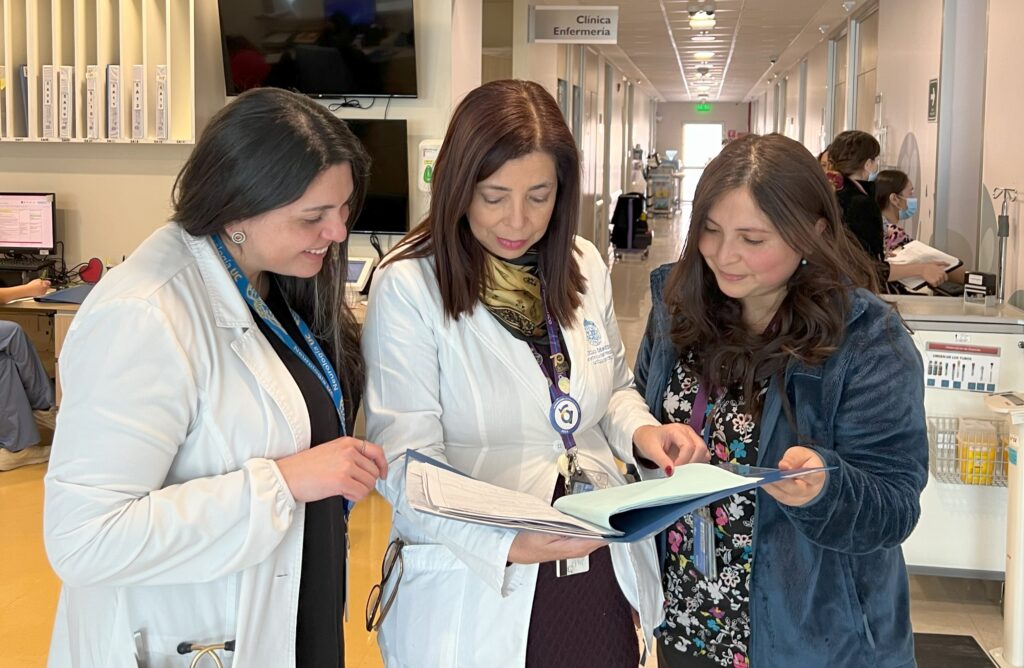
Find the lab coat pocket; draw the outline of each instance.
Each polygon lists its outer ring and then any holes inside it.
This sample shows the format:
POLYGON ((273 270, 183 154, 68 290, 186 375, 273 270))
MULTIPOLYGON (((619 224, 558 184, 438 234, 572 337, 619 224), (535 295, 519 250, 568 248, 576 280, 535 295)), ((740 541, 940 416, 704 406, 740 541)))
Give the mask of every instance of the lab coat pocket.
MULTIPOLYGON (((419 668, 456 666, 458 642, 461 626, 461 612, 458 605, 463 599, 469 570, 446 546, 433 544, 404 545, 401 554, 401 574, 394 600, 379 630, 378 639, 385 664, 390 668, 419 668)), ((386 587, 385 598, 391 589, 386 587)))

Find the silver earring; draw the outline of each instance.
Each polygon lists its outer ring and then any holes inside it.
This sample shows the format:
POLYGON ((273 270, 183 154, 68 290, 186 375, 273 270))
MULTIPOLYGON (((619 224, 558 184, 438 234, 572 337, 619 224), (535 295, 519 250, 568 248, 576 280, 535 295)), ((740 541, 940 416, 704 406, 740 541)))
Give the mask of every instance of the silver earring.
MULTIPOLYGON (((803 260, 802 258, 800 264, 805 267, 808 263, 807 259, 804 258, 803 260)), ((244 235, 243 236, 244 238, 244 235)))
POLYGON ((246 235, 243 231, 239 230, 230 234, 230 240, 237 245, 242 245, 246 240, 246 235))

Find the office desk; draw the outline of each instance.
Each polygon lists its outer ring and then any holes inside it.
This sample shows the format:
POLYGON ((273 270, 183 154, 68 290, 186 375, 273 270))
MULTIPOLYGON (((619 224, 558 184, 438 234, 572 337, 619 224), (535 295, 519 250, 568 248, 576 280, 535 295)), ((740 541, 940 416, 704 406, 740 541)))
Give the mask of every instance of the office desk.
POLYGON ((0 305, 0 319, 12 321, 22 326, 35 347, 48 373, 52 374, 56 380, 56 390, 55 397, 56 405, 60 406, 61 390, 58 361, 60 351, 73 318, 80 305, 75 304, 44 303, 33 300, 28 300, 0 305))

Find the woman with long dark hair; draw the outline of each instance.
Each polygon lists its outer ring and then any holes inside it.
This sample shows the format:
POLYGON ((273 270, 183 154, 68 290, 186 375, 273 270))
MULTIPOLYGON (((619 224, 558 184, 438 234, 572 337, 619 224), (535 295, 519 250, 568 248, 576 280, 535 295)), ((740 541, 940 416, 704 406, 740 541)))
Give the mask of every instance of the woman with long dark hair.
POLYGON ((49 560, 64 583, 50 653, 51 664, 68 666, 181 665, 182 657, 214 644, 234 653, 234 665, 342 667, 346 532, 345 500, 361 500, 388 471, 380 447, 349 437, 365 379, 356 323, 344 299, 348 225, 358 216, 368 176, 369 156, 343 122, 309 99, 282 90, 258 89, 239 96, 212 119, 177 178, 173 222, 159 229, 96 286, 77 314, 61 354, 63 400, 46 481, 45 536, 49 560))
POLYGON ((473 477, 549 500, 589 485, 600 487, 625 483, 615 461, 634 462, 634 449, 666 471, 707 455, 695 434, 683 425, 659 426, 634 388, 614 316, 608 267, 591 243, 577 237, 580 172, 578 151, 554 99, 538 83, 498 80, 471 91, 455 110, 435 165, 430 210, 424 223, 412 231, 374 277, 363 340, 367 369, 367 434, 384 445, 391 470, 382 491, 393 506, 393 537, 402 565, 386 588, 395 594, 377 635, 388 666, 534 666, 635 668, 639 660, 634 614, 646 639, 660 622, 662 600, 652 540, 622 545, 483 526, 416 512, 406 502, 404 454, 408 448, 432 456, 473 477))
POLYGON ((843 224, 832 187, 813 157, 801 144, 780 135, 746 137, 729 144, 706 168, 696 189, 688 241, 681 259, 652 273, 653 309, 636 367, 637 383, 653 413, 666 423, 686 423, 702 434, 713 463, 793 468, 828 466, 830 470, 765 486, 761 490, 736 495, 678 520, 663 536, 666 621, 658 640, 659 667, 779 666, 909 667, 914 665, 907 576, 899 545, 913 530, 920 512, 919 496, 927 480, 927 446, 921 358, 896 312, 874 295, 875 271, 843 224))

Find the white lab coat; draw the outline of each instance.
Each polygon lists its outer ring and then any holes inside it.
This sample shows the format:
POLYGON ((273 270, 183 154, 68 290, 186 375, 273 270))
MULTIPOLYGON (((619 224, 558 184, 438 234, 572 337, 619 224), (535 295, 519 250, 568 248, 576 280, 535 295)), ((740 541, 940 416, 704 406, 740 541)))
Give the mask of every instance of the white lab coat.
POLYGON ((48 665, 107 668, 187 666, 190 658, 176 654, 179 642, 215 643, 236 639, 236 653, 223 653, 225 665, 293 667, 305 505, 295 503, 274 460, 309 447, 309 417, 303 398, 287 369, 257 326, 208 238, 196 238, 172 223, 158 230, 96 286, 75 318, 61 354, 60 369, 64 392, 45 487, 45 542, 50 561, 63 582, 48 665))
MULTIPOLYGON (((550 400, 547 382, 527 344, 512 337, 483 306, 454 322, 445 318, 430 258, 398 262, 384 267, 374 277, 363 336, 363 350, 368 372, 365 406, 368 439, 383 445, 389 461, 389 477, 378 486, 394 507, 393 531, 409 544, 403 550, 404 571, 395 601, 377 637, 387 666, 404 668, 500 666, 523 666, 538 566, 505 564, 515 532, 431 516, 412 510, 405 501, 403 454, 407 448, 435 457, 478 479, 550 500, 563 443, 548 422, 550 400)), ((634 387, 613 311, 609 272, 593 245, 578 238, 578 259, 588 285, 575 324, 563 332, 571 362, 571 395, 581 403, 583 421, 575 435, 583 467, 604 472, 621 485, 624 481, 612 457, 632 463, 632 433, 642 425, 658 425, 634 387)), ((628 545, 613 544, 610 552, 618 581, 627 600, 638 610, 647 636, 661 622, 663 597, 652 539, 628 545)))

